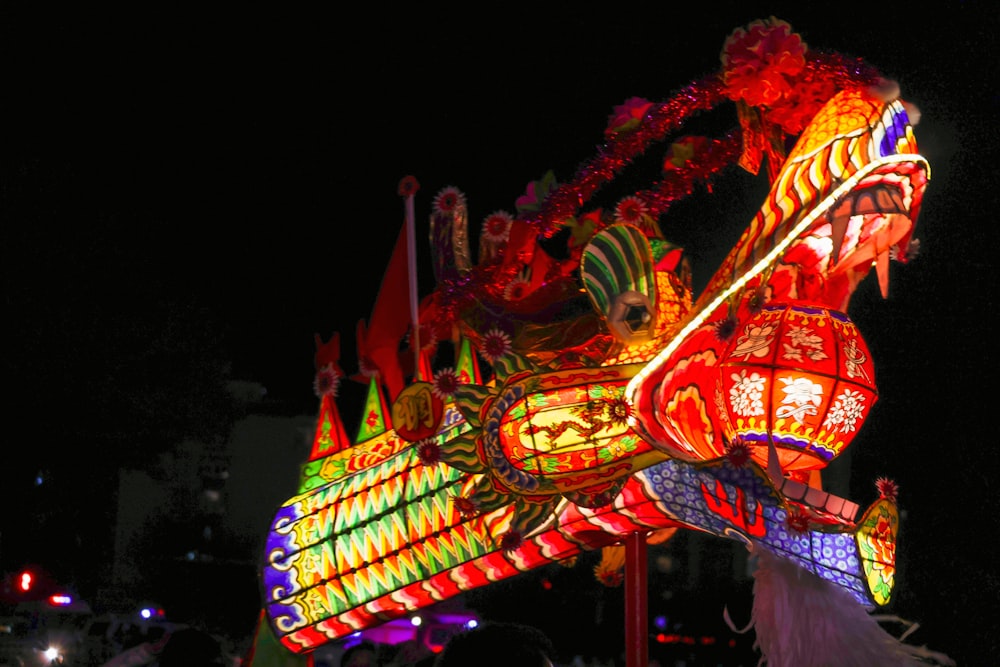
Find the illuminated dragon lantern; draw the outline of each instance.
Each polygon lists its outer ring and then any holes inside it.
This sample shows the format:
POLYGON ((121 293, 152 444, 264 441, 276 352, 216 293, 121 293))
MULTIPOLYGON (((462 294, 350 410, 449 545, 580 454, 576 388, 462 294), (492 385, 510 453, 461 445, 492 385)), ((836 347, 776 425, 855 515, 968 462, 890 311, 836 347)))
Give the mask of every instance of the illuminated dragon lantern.
MULTIPOLYGON (((846 314, 852 292, 874 267, 883 296, 888 295, 888 261, 905 262, 930 171, 913 138, 914 109, 899 99, 898 89, 861 60, 810 51, 785 22, 771 18, 734 31, 724 45, 721 72, 691 84, 660 104, 634 97, 613 110, 602 149, 565 184, 548 172, 517 201, 517 215, 499 211, 484 220, 475 264, 471 258, 465 196, 449 187, 435 197, 430 230, 437 287, 421 302, 413 382, 387 400, 373 378, 358 437, 348 443, 335 403, 340 341, 317 342, 317 391, 322 401, 314 449, 302 469, 299 493, 279 507, 268 535, 262 575, 263 606, 269 630, 286 649, 302 655, 328 642, 525 571, 616 544, 637 531, 654 539, 682 527, 743 542, 757 556, 820 582, 826 595, 863 614, 888 603, 893 590, 898 519, 894 483, 879 479, 880 497, 866 509, 822 490, 819 472, 848 447, 877 401, 873 359, 857 327, 846 314), (664 239, 658 224, 669 208, 733 164, 756 174, 765 165, 771 186, 761 208, 695 301, 684 250, 664 239), (584 207, 628 165, 657 142, 668 146, 654 182, 605 209, 584 207), (689 118, 727 106, 735 110, 734 129, 716 138, 682 134, 689 118), (435 371, 432 364, 444 341, 454 343, 454 365, 435 371)), ((786 628, 766 630, 765 610, 754 601, 759 647, 777 665, 786 628)), ((417 182, 408 176, 399 187, 411 210, 417 182)))

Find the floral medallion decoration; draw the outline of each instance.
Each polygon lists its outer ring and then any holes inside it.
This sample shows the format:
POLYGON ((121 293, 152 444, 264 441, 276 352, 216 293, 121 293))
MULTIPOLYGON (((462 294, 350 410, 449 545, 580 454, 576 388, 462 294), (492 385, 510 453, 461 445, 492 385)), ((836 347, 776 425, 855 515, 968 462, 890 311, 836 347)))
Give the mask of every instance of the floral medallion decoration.
POLYGON ((443 401, 449 400, 453 398, 459 384, 459 379, 454 369, 450 367, 446 367, 435 372, 433 382, 433 394, 443 401))
POLYGON ((446 216, 466 206, 466 202, 465 195, 457 187, 449 186, 440 190, 435 197, 433 203, 433 210, 435 215, 440 216, 446 216))
POLYGON ((317 371, 314 383, 314 392, 317 397, 328 396, 337 397, 342 375, 334 365, 328 364, 317 371))
POLYGON ((415 196, 419 189, 419 182, 414 176, 409 175, 402 178, 398 186, 397 195, 404 197, 408 197, 415 196))
POLYGON ((513 216, 506 211, 498 210, 489 215, 483 222, 481 234, 490 244, 499 246, 506 242, 509 237, 513 216))

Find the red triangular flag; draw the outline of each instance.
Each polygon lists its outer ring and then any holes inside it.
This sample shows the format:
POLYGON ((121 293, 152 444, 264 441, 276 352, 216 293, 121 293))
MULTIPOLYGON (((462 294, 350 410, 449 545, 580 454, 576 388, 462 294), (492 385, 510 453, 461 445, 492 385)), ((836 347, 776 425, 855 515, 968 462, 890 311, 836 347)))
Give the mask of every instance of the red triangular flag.
POLYGON ((405 223, 401 229, 388 266, 384 275, 368 326, 364 343, 366 354, 376 366, 388 390, 390 402, 394 401, 405 385, 404 374, 399 361, 400 345, 410 326, 409 285, 410 278, 407 233, 405 223))

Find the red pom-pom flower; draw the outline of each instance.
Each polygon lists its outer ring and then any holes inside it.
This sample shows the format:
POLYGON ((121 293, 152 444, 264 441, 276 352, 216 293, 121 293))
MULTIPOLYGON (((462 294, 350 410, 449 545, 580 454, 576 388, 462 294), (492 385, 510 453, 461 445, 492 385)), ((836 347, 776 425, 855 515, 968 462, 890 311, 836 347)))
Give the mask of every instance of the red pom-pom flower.
POLYGON ((753 22, 746 29, 738 28, 727 38, 721 55, 726 96, 735 101, 745 101, 749 106, 772 107, 791 94, 794 80, 805 70, 806 45, 798 34, 794 33, 787 22, 771 17, 753 22))
POLYGON ((406 175, 400 182, 398 188, 398 195, 405 197, 415 195, 419 188, 419 184, 416 178, 411 175, 406 175))

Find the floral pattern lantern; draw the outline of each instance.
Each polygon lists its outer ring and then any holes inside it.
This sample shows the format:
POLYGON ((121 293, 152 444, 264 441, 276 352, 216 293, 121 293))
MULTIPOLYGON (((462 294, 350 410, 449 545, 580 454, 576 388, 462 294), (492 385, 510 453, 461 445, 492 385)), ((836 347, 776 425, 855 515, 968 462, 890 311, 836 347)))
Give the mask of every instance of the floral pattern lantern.
POLYGON ((768 304, 746 320, 727 347, 721 362, 717 396, 727 438, 748 445, 755 459, 766 467, 768 461, 769 433, 782 468, 786 473, 801 474, 824 467, 847 448, 877 399, 873 365, 869 351, 856 326, 844 313, 804 303, 768 304))

